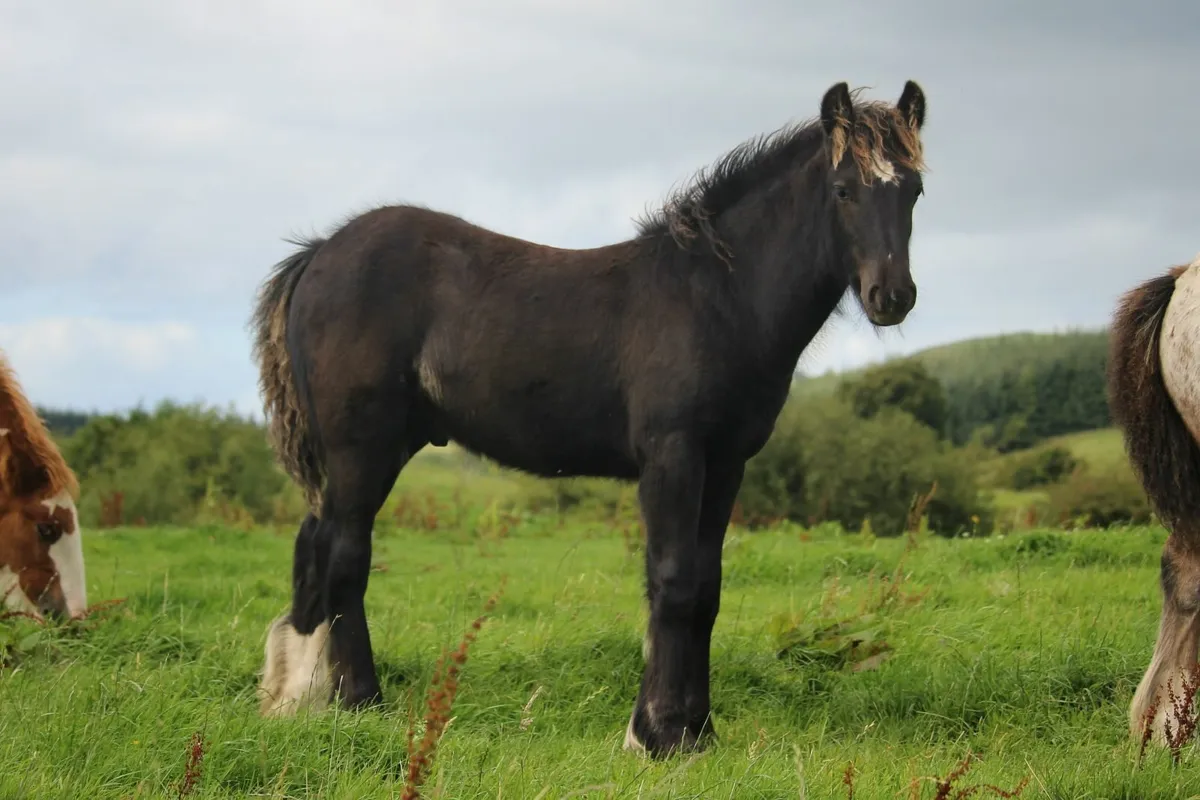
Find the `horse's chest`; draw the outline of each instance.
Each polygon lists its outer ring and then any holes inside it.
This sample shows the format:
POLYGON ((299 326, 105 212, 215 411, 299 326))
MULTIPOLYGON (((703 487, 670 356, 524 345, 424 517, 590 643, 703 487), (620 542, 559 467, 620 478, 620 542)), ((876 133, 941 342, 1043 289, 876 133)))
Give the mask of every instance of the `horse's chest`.
POLYGON ((717 425, 716 438, 723 446, 737 452, 746 458, 752 457, 764 447, 772 434, 780 412, 786 400, 788 390, 773 388, 754 392, 748 391, 732 399, 725 409, 721 422, 717 425))

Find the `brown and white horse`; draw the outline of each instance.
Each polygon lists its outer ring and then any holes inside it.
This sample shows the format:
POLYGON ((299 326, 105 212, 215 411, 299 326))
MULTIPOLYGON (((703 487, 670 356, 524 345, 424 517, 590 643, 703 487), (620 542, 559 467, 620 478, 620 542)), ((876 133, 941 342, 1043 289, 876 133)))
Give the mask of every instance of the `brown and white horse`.
POLYGON ((1178 266, 1130 290, 1120 301, 1113 319, 1108 370, 1109 407, 1116 424, 1122 429, 1130 461, 1169 535, 1161 559, 1162 616, 1153 656, 1130 705, 1130 734, 1142 736, 1148 722, 1153 740, 1162 743, 1166 725, 1179 729, 1167 691, 1169 682, 1176 695, 1181 694, 1183 677, 1196 666, 1200 635, 1200 444, 1200 282, 1200 255, 1189 266, 1178 266))
POLYGON ((83 613, 87 605, 83 553, 75 501, 78 496, 78 482, 43 423, 23 393, 7 361, 0 354, 0 595, 7 610, 27 613, 40 619, 47 615, 74 617, 83 613))

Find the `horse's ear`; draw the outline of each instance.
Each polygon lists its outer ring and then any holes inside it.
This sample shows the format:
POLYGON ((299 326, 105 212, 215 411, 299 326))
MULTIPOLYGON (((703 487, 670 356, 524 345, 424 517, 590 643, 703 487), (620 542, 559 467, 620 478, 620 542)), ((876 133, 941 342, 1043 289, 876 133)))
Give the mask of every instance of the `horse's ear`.
POLYGON ((898 110, 907 123, 915 129, 920 130, 924 124, 926 109, 926 99, 923 91, 918 84, 911 80, 907 80, 897 105, 898 110))
POLYGON ((852 127, 854 122, 854 112, 848 85, 845 81, 836 84, 827 91, 821 101, 820 115, 823 128, 827 136, 831 136, 839 124, 844 124, 852 127))

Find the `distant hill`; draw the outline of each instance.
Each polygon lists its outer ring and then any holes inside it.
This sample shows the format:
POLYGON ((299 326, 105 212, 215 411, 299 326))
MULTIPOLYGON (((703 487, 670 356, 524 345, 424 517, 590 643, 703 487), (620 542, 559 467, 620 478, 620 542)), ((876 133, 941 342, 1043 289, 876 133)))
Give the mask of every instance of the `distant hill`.
MULTIPOLYGON (((1022 448, 1049 437, 1105 427, 1110 424, 1104 387, 1108 340, 1107 329, 1049 334, 1039 333, 1017 333, 965 340, 924 350, 903 358, 919 361, 946 389, 950 420, 946 434, 959 444, 975 436, 1004 450, 1022 448)), ((832 393, 844 381, 859 377, 865 369, 812 377, 798 377, 794 393, 800 397, 832 393)))

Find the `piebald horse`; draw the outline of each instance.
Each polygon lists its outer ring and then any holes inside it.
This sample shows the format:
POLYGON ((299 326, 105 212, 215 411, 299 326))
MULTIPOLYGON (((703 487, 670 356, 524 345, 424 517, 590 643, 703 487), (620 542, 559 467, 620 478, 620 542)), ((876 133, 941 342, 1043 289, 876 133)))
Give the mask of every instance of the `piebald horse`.
POLYGON ((4 356, 0 353, 0 593, 6 610, 27 613, 41 620, 44 616, 77 617, 87 608, 82 543, 75 503, 79 489, 77 480, 32 405, 28 402, 4 356))
POLYGON ((1123 296, 1114 315, 1111 334, 1108 385, 1110 411, 1123 434, 1129 459, 1169 536, 1162 552, 1160 581, 1163 603, 1156 644, 1149 665, 1135 693, 1129 711, 1130 734, 1141 737, 1149 723, 1153 740, 1162 743, 1167 723, 1178 731, 1178 722, 1167 696, 1168 681, 1177 695, 1181 693, 1183 677, 1196 665, 1200 640, 1200 445, 1200 283, 1200 259, 1200 255, 1188 266, 1178 266, 1133 288, 1123 296), (1152 719, 1146 719, 1152 705, 1157 709, 1152 719))
POLYGON ((506 466, 544 477, 589 475, 636 481, 647 532, 646 571, 649 617, 642 682, 626 731, 625 746, 656 756, 701 746, 710 734, 710 637, 719 608, 722 543, 747 461, 765 445, 787 396, 798 358, 850 290, 877 327, 901 323, 917 301, 908 261, 913 211, 922 189, 925 94, 909 80, 896 104, 858 101, 843 82, 823 94, 819 117, 738 146, 641 223, 634 239, 591 249, 565 250, 502 235, 446 213, 408 205, 378 208, 351 219, 325 239, 297 242, 299 250, 278 264, 261 289, 254 316, 255 352, 273 447, 311 503, 294 545, 292 608, 268 630, 261 711, 277 715, 339 699, 349 709, 382 701, 364 609, 374 519, 404 465, 421 448, 453 441, 506 466))

